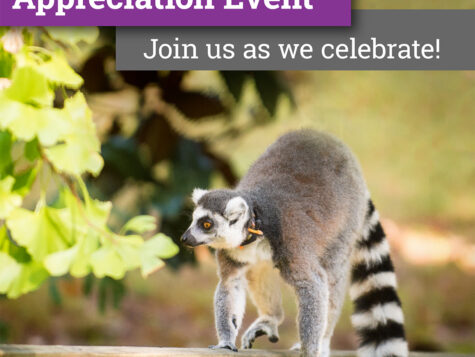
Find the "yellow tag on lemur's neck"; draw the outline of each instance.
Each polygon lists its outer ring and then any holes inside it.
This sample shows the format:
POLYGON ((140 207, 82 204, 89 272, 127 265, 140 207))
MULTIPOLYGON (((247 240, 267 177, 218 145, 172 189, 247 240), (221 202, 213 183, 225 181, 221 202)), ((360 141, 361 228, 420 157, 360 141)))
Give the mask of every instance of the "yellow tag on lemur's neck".
POLYGON ((263 232, 260 230, 249 228, 248 227, 248 232, 253 233, 251 234, 261 235, 259 236, 263 235, 263 232))

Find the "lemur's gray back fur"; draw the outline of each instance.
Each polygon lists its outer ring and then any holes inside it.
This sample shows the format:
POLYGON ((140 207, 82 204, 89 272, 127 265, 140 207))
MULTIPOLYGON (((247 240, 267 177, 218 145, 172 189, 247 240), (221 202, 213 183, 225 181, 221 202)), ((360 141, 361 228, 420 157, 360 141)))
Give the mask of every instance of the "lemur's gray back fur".
POLYGON ((267 212, 273 213, 268 222, 272 227, 280 227, 279 236, 266 236, 272 245, 275 263, 286 262, 296 254, 310 254, 314 257, 316 252, 321 264, 331 265, 335 255, 326 253, 341 249, 348 250, 349 245, 339 241, 338 236, 345 231, 357 231, 361 225, 364 216, 365 194, 366 190, 359 166, 347 147, 329 135, 308 130, 288 133, 280 138, 252 165, 235 190, 244 192, 257 203, 263 215, 267 218, 267 212))
POLYGON ((328 357, 330 339, 339 316, 350 275, 352 281, 351 296, 357 307, 352 320, 361 338, 360 356, 407 356, 407 344, 404 337, 402 313, 395 289, 395 278, 389 255, 389 249, 376 212, 372 204, 357 160, 345 145, 330 135, 310 130, 302 130, 283 135, 254 163, 234 190, 215 190, 202 194, 197 201, 197 206, 224 217, 230 200, 239 196, 246 202, 250 218, 254 213, 258 220, 258 227, 266 237, 242 249, 236 248, 217 250, 221 281, 215 296, 216 322, 221 347, 232 348, 242 319, 242 287, 250 281, 250 290, 257 307, 267 311, 248 329, 243 338, 243 347, 249 348, 256 337, 263 333, 274 339, 278 337, 277 327, 281 320, 280 297, 253 287, 251 283, 257 279, 274 291, 269 279, 251 272, 263 271, 271 275, 271 270, 265 268, 265 257, 247 261, 246 255, 270 245, 272 262, 286 282, 294 287, 299 301, 299 326, 302 355, 328 357), (269 306, 272 299, 279 307, 272 310, 269 306))

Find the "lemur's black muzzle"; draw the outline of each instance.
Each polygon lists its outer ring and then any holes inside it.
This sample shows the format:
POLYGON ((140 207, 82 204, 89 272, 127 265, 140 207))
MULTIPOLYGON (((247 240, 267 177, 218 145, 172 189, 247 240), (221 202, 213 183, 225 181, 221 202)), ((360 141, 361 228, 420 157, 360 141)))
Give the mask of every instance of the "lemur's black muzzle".
POLYGON ((191 234, 190 229, 189 229, 182 235, 181 240, 181 242, 185 245, 191 247, 195 247, 202 244, 197 242, 195 237, 191 234))

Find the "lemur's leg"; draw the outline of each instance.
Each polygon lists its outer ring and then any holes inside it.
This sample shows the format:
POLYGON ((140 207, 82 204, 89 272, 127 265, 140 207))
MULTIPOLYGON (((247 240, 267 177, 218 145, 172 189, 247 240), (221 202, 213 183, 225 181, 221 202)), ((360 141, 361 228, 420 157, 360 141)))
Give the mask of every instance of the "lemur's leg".
POLYGON ((224 348, 236 351, 235 341, 241 324, 245 309, 246 295, 246 290, 245 267, 244 265, 231 259, 222 251, 217 251, 217 257, 220 280, 216 289, 214 298, 215 322, 218 337, 219 341, 217 345, 209 347, 214 349, 219 348, 224 348))
MULTIPOLYGON (((330 289, 328 309, 328 317, 326 329, 324 335, 322 342, 322 350, 321 357, 330 357, 330 344, 334 329, 339 319, 341 312, 345 296, 347 284, 347 278, 343 275, 339 275, 336 277, 330 273, 331 277, 328 277, 330 289)), ((345 271, 345 269, 343 268, 340 270, 345 271)), ((341 264, 344 266, 344 263, 341 264)))
MULTIPOLYGON (((333 305, 330 299, 328 314, 328 319, 325 331, 322 339, 320 357, 330 357, 330 344, 334 329, 339 317, 341 308, 339 310, 333 305)), ((289 349, 292 351, 301 351, 301 343, 297 342, 289 349)))
POLYGON ((294 287, 298 300, 299 313, 298 320, 301 349, 301 356, 323 357, 326 349, 325 344, 325 334, 328 318, 329 289, 326 274, 323 268, 314 262, 307 261, 303 264, 298 264, 289 267, 289 271, 280 271, 288 283, 294 287))
POLYGON ((242 348, 246 349, 251 348, 256 338, 266 334, 271 342, 277 342, 279 338, 278 331, 278 327, 281 323, 284 317, 279 282, 280 277, 270 262, 262 262, 253 266, 248 270, 246 275, 248 282, 248 291, 257 309, 259 317, 251 324, 242 337, 242 348))
MULTIPOLYGON (((323 357, 330 357, 330 344, 334 329, 339 319, 346 294, 347 285, 347 280, 346 276, 348 271, 347 262, 343 261, 338 263, 339 269, 336 268, 328 270, 327 268, 326 273, 329 290, 328 309, 327 322, 324 334, 323 335, 320 356, 323 357)), ((295 344, 291 348, 291 350, 300 350, 301 346, 300 342, 295 344)))

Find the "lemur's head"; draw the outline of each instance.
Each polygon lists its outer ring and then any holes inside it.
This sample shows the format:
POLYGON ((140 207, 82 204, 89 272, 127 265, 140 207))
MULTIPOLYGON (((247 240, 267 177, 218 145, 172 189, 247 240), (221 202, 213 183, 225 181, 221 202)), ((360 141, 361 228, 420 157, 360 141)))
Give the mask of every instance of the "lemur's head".
POLYGON ((209 191, 200 189, 195 189, 192 195, 192 199, 195 205, 191 225, 183 235, 181 239, 184 244, 193 247, 200 245, 207 245, 217 249, 228 249, 240 246, 247 238, 249 234, 248 229, 249 223, 252 215, 249 206, 244 198, 234 191, 230 190, 213 190, 209 191))

